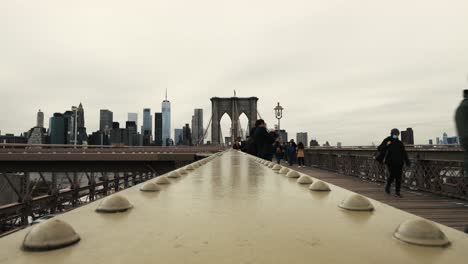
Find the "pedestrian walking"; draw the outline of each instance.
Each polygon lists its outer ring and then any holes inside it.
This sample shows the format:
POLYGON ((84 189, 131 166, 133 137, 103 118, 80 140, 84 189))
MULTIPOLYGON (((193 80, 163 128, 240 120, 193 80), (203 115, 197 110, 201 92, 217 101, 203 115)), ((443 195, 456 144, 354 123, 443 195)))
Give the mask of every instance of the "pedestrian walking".
POLYGON ((273 143, 275 142, 277 135, 272 131, 273 133, 267 131, 266 127, 266 123, 262 119, 258 119, 260 120, 257 120, 258 124, 254 134, 254 141, 256 146, 257 152, 257 157, 259 157, 263 159, 271 161, 273 157, 273 143))
POLYGON ((305 167, 304 161, 305 153, 304 148, 304 144, 301 142, 299 142, 296 153, 297 157, 298 165, 299 168, 304 167, 305 167))
POLYGON ((410 161, 409 159, 403 143, 399 139, 400 131, 396 128, 391 130, 391 135, 383 140, 382 144, 378 147, 378 151, 383 154, 379 156, 384 156, 384 161, 387 166, 389 173, 385 187, 385 192, 390 195, 390 189, 394 180, 395 182, 395 196, 402 197, 400 192, 403 169, 404 163, 408 166, 410 166, 410 161))
POLYGON ((284 151, 282 145, 279 141, 276 141, 275 144, 275 157, 278 164, 282 163, 281 162, 281 158, 282 159, 284 155, 284 151))
POLYGON ((288 163, 291 167, 294 164, 296 152, 297 146, 292 138, 288 145, 287 152, 288 159, 288 163))

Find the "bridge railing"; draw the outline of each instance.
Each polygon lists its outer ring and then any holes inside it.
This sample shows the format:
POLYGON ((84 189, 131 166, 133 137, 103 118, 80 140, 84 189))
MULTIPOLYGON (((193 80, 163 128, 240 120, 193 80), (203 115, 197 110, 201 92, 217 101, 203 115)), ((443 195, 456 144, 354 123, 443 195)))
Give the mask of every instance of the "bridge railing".
POLYGON ((117 153, 115 154, 124 153, 143 153, 147 154, 160 153, 211 153, 225 150, 226 148, 220 145, 185 146, 133 146, 111 145, 77 145, 77 146, 66 144, 65 145, 59 144, 20 144, 0 143, 0 153, 78 153, 117 153))
MULTIPOLYGON (((450 197, 468 200, 468 175, 465 175, 463 167, 463 151, 459 148, 445 148, 435 149, 411 148, 407 149, 412 165, 409 167, 404 167, 402 186, 413 190, 424 191, 450 197)), ((386 167, 373 159, 376 148, 308 148, 305 152, 305 162, 307 165, 371 181, 384 182, 388 174, 386 167)))

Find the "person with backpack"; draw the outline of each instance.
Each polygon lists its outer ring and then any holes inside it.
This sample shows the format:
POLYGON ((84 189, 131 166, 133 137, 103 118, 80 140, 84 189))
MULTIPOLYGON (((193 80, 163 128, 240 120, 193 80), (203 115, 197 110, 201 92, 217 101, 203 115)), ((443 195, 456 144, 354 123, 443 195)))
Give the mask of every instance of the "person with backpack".
POLYGON ((284 155, 284 151, 282 145, 279 141, 276 141, 274 146, 275 150, 275 157, 277 161, 278 165, 279 164, 281 163, 281 159, 282 159, 284 155))
POLYGON ((305 167, 304 160, 305 155, 304 144, 301 142, 298 143, 296 154, 298 163, 298 167, 301 168, 301 167, 305 167))
POLYGON ((391 135, 383 140, 381 144, 378 148, 379 154, 376 160, 381 160, 383 156, 383 160, 387 166, 389 173, 385 187, 385 192, 390 195, 390 189, 394 180, 395 182, 395 195, 398 197, 402 197, 400 192, 403 169, 404 164, 410 167, 410 161, 409 159, 403 143, 399 139, 400 134, 399 130, 395 128, 391 130, 391 135))

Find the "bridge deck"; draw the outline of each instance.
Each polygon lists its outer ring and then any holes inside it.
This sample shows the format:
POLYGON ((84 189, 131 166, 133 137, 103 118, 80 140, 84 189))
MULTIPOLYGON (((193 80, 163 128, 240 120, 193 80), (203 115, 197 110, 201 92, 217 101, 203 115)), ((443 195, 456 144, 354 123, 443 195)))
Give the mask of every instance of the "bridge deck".
POLYGON ((99 200, 56 217, 72 225, 82 239, 79 243, 66 248, 45 252, 25 252, 20 249, 22 241, 30 227, 0 239, 0 263, 33 263, 37 264, 72 263, 241 263, 373 263, 459 263, 465 258, 468 245, 466 234, 445 226, 439 226, 451 242, 448 248, 421 247, 401 242, 391 236, 400 223, 418 217, 371 199, 375 208, 374 212, 356 212, 343 210, 336 205, 353 193, 331 184, 331 192, 311 192, 306 185, 300 185, 295 180, 276 173, 243 154, 229 151, 181 178, 173 180, 158 193, 142 193, 137 186, 118 192, 128 198, 135 208, 123 213, 101 214, 95 212, 99 200))
MULTIPOLYGON (((337 173, 308 167, 304 168, 293 168, 297 170, 319 179, 323 180, 351 191, 358 193, 394 207, 433 221, 462 231, 468 223, 468 202, 461 200, 448 198, 425 192, 418 192, 403 188, 401 189, 402 199, 392 195, 387 195, 384 191, 384 184, 379 182, 367 181, 358 178, 337 173)), ((392 193, 394 193, 394 186, 392 186, 392 193)))

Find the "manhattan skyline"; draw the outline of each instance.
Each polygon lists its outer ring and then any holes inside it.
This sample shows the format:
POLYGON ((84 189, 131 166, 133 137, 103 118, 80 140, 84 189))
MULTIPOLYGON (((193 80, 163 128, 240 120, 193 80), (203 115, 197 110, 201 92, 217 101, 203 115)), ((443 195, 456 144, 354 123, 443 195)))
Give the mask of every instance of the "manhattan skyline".
MULTIPOLYGON (((451 0, 443 4, 436 0, 407 2, 398 0, 389 5, 381 1, 330 2, 293 0, 287 3, 272 1, 241 1, 224 5, 216 1, 186 2, 186 9, 180 9, 176 3, 136 1, 140 4, 115 1, 84 1, 80 4, 45 0, 38 3, 25 4, 7 1, 0 3, 0 92, 4 100, 0 106, 0 129, 3 133, 19 134, 34 127, 37 109, 44 111, 46 128, 50 116, 83 102, 86 112, 86 125, 91 132, 99 127, 99 109, 113 110, 115 121, 124 122, 129 111, 142 115, 143 108, 159 109, 167 87, 171 103, 171 132, 189 122, 195 108, 203 109, 205 127, 211 115, 210 97, 230 97, 235 89, 239 97, 257 96, 259 112, 272 129, 275 123, 273 108, 278 100, 285 109, 281 127, 287 129, 290 136, 303 131, 320 142, 341 142, 345 145, 368 145, 372 142, 379 142, 394 127, 402 129, 413 127, 416 144, 424 144, 445 132, 455 136, 454 111, 462 99, 462 90, 468 87, 466 81, 468 69, 468 29, 465 25, 468 2, 451 0)), ((228 130, 223 119, 223 134, 228 130)))

